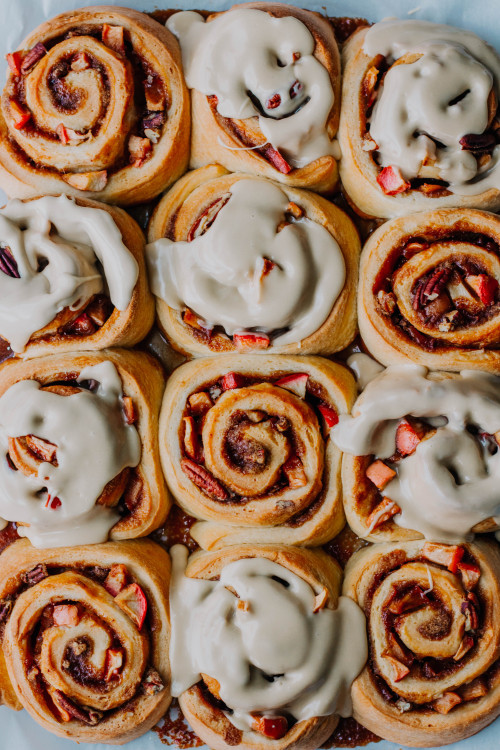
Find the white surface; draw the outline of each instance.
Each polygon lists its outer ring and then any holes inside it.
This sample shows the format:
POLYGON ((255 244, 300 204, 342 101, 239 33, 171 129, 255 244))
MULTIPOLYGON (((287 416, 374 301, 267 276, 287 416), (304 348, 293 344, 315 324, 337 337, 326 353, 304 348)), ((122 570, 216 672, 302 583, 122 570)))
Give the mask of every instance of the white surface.
MULTIPOLYGON (((325 0, 318 2, 299 0, 295 4, 335 16, 365 17, 372 21, 392 16, 416 18, 457 25, 472 30, 500 49, 500 35, 499 0, 376 0, 325 0)), ((206 8, 213 10, 225 9, 234 4, 225 0, 185 0, 181 2, 146 0, 93 0, 26 0, 0 0, 0 15, 2 31, 0 41, 0 61, 4 61, 5 54, 17 48, 22 38, 43 21, 63 11, 89 5, 117 5, 135 8, 146 11, 175 7, 186 9, 206 8)), ((39 727, 25 712, 14 712, 0 706, 0 750, 75 750, 76 746, 72 741, 58 739, 39 727)), ((492 750, 500 747, 500 719, 494 724, 468 740, 447 746, 451 750, 492 750)), ((161 750, 162 745, 156 734, 151 732, 127 745, 127 750, 161 750)), ((368 750, 398 750, 402 746, 386 742, 367 745, 368 750)), ((110 750, 117 746, 80 744, 78 750, 110 750)), ((4 200, 4 195, 0 189, 0 206, 4 200)))

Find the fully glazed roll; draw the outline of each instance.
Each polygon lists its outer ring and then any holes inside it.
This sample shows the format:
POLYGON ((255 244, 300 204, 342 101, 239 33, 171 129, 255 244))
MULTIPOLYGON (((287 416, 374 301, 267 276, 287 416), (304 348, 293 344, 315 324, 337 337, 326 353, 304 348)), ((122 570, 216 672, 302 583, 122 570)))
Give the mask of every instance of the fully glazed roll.
POLYGON ((178 696, 183 713, 200 738, 212 748, 223 750, 236 745, 247 750, 297 748, 301 750, 315 750, 330 736, 338 722, 338 715, 347 716, 351 714, 350 685, 365 664, 367 653, 365 619, 360 609, 348 598, 339 596, 341 571, 337 563, 322 552, 272 545, 240 545, 215 553, 196 553, 188 560, 186 547, 172 547, 171 634, 172 693, 178 696))
POLYGON ((74 200, 63 196, 48 196, 23 202, 12 200, 0 212, 0 335, 13 352, 26 358, 71 350, 102 349, 115 345, 131 346, 139 342, 149 331, 154 319, 154 304, 148 288, 144 258, 144 239, 140 228, 123 210, 85 199, 74 200))
POLYGON ((357 31, 345 44, 343 91, 339 137, 342 154, 340 169, 343 185, 354 206, 365 215, 390 218, 425 209, 458 206, 497 210, 500 206, 500 148, 497 135, 500 121, 497 115, 500 91, 500 58, 492 48, 471 32, 423 21, 391 19, 357 31))
POLYGON ((356 332, 355 303, 359 238, 352 222, 340 209, 313 193, 278 185, 253 176, 229 174, 223 167, 212 165, 187 174, 170 190, 157 207, 149 227, 147 254, 152 290, 156 296, 159 322, 174 347, 191 354, 200 354, 267 349, 271 352, 291 354, 330 353, 343 349, 350 343, 356 332))
POLYGON ((0 516, 7 521, 17 521, 19 532, 38 547, 46 548, 103 542, 110 536, 115 540, 144 536, 160 526, 165 519, 169 505, 159 460, 157 439, 158 417, 164 382, 160 368, 149 355, 121 350, 111 350, 97 353, 71 353, 38 358, 24 362, 9 361, 0 369, 0 445, 5 458, 0 464, 0 516))
POLYGON ((40 552, 23 539, 9 547, 1 556, 0 604, 2 635, 2 651, 0 666, 2 702, 15 710, 24 707, 41 726, 55 734, 79 742, 121 744, 143 734, 161 718, 170 704, 170 669, 168 655, 170 632, 168 602, 170 563, 167 553, 151 541, 108 542, 98 546, 82 546, 40 552))
POLYGON ((474 210, 448 209, 421 213, 387 222, 374 232, 362 251, 358 297, 358 311, 360 331, 368 350, 385 365, 412 362, 434 368, 457 370, 477 368, 500 373, 500 304, 500 219, 495 215, 474 210))
POLYGON ((346 368, 327 360, 313 357, 228 355, 215 358, 194 360, 178 368, 168 380, 160 418, 160 448, 163 470, 171 490, 183 509, 202 521, 193 526, 190 533, 203 548, 210 549, 241 542, 271 542, 319 545, 334 537, 344 525, 340 481, 340 454, 328 436, 339 415, 349 411, 354 395, 354 381, 346 368))
POLYGON ((370 656, 368 664, 352 686, 353 714, 358 721, 384 739, 414 747, 439 747, 471 736, 490 723, 500 714, 500 556, 496 543, 482 541, 457 547, 415 541, 404 543, 375 545, 357 552, 346 566, 343 594, 355 600, 364 611, 369 623, 370 656))
POLYGON ((3 94, 0 118, 0 171, 3 187, 9 196, 21 198, 62 191, 74 195, 87 194, 102 201, 129 205, 149 200, 157 195, 184 172, 187 164, 189 144, 189 100, 182 73, 179 46, 168 30, 146 15, 130 9, 102 6, 67 12, 42 24, 21 43, 20 49, 7 55, 10 71, 3 94))
POLYGON ((217 163, 234 172, 241 171, 266 177, 288 184, 325 192, 333 189, 337 181, 337 165, 332 141, 338 126, 340 90, 340 59, 333 31, 327 20, 318 14, 286 4, 258 2, 234 6, 230 11, 205 17, 191 12, 176 13, 169 18, 166 25, 180 40, 187 84, 191 90, 192 115, 191 168, 217 163))
POLYGON ((392 366, 371 380, 354 405, 351 416, 342 416, 333 431, 333 441, 343 453, 342 478, 345 511, 350 527, 360 536, 373 541, 407 540, 425 537, 430 540, 457 543, 471 538, 474 533, 492 531, 500 525, 500 377, 467 370, 459 374, 445 373, 428 373, 425 368, 414 366, 392 366))

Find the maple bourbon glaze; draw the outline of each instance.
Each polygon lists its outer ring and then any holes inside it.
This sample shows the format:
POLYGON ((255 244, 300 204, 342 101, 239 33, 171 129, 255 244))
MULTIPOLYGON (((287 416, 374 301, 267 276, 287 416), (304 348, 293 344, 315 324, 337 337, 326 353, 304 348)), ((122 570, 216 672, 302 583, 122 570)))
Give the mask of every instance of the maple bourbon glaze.
POLYGON ((179 544, 171 549, 173 565, 170 601, 172 626, 170 654, 172 669, 172 695, 178 696, 201 679, 201 672, 219 681, 222 700, 230 710, 229 719, 238 729, 249 730, 252 722, 251 712, 259 711, 271 716, 283 711, 299 720, 336 713, 346 716, 351 714, 350 686, 366 662, 367 650, 365 618, 360 608, 348 597, 340 597, 337 609, 321 609, 314 613, 315 593, 308 583, 281 565, 264 558, 246 558, 231 562, 222 570, 219 580, 213 581, 185 577, 188 550, 179 544), (249 609, 238 607, 238 602, 246 602, 249 609))
POLYGON ((5 274, 0 267, 0 335, 8 340, 14 352, 22 352, 31 335, 51 322, 61 310, 67 307, 78 309, 94 295, 104 291, 108 293, 115 308, 125 310, 130 302, 138 276, 138 264, 123 242, 120 231, 109 214, 101 209, 77 205, 72 199, 62 195, 58 197, 47 196, 28 202, 13 200, 0 210, 0 247, 10 255, 19 276, 5 274))
POLYGON ((273 340, 276 345, 298 342, 315 332, 326 320, 345 283, 345 263, 340 247, 324 226, 305 218, 293 220, 285 215, 290 200, 281 189, 268 181, 256 179, 241 179, 231 186, 226 204, 221 208, 209 229, 189 242, 176 242, 163 238, 146 246, 152 291, 173 309, 182 310, 187 306, 211 326, 221 325, 229 335, 253 328, 269 333, 284 328, 290 329, 273 340), (264 272, 266 259, 274 264, 270 271, 264 272), (291 221, 278 232, 278 226, 285 221, 291 221))
POLYGON ((125 468, 137 466, 141 453, 140 439, 135 427, 125 422, 121 404, 122 384, 114 365, 108 361, 82 369, 77 382, 92 380, 100 383, 95 393, 85 389, 71 395, 63 396, 42 389, 37 381, 20 381, 9 388, 0 398, 0 517, 30 525, 18 527, 18 533, 29 538, 34 546, 46 548, 105 542, 111 527, 121 518, 115 509, 95 504, 105 486, 125 468), (12 467, 6 458, 9 451, 9 438, 26 436, 34 435, 57 446, 57 464, 44 462, 39 465, 38 476, 28 476, 12 467), (54 509, 45 506, 49 498, 59 498, 60 505, 54 509))
POLYGON ((334 94, 327 70, 313 55, 315 44, 313 36, 304 24, 292 16, 276 18, 263 11, 254 9, 238 9, 227 11, 207 23, 200 14, 190 11, 176 13, 169 18, 166 25, 180 40, 187 86, 206 95, 217 95, 217 110, 222 117, 242 119, 257 116, 265 141, 281 152, 293 167, 303 167, 320 157, 335 154, 326 127, 327 120, 334 101, 334 94))
POLYGON ((392 366, 369 382, 353 409, 352 416, 341 415, 332 433, 333 441, 344 452, 358 456, 374 455, 378 458, 388 460, 397 472, 396 477, 384 487, 383 494, 398 505, 402 512, 394 517, 396 525, 418 531, 433 541, 462 542, 472 537, 472 528, 478 523, 492 517, 500 517, 500 450, 491 451, 476 438, 478 433, 494 436, 500 429, 500 378, 484 373, 465 371, 454 377, 431 379, 426 368, 415 366, 392 366), (413 453, 392 464, 389 458, 396 453, 396 432, 399 420, 410 415, 428 422, 436 430, 419 443, 413 453))
POLYGON ((370 137, 377 143, 379 166, 398 166, 406 180, 425 175, 425 159, 430 160, 437 172, 434 176, 449 183, 451 192, 463 195, 475 195, 492 187, 500 189, 500 145, 493 146, 492 160, 482 169, 472 151, 463 149, 460 140, 468 134, 482 134, 489 126, 489 95, 493 90, 497 103, 500 90, 500 58, 492 48, 473 33, 425 21, 403 21, 391 19, 374 25, 367 31, 363 46, 364 52, 374 59, 379 53, 389 59, 390 68, 383 79, 371 117, 370 137))

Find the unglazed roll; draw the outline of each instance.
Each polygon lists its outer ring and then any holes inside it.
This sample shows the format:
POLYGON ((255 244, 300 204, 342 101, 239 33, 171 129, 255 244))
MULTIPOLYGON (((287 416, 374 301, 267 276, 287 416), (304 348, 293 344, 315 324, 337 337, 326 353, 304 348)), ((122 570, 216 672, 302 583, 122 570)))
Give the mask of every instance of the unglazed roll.
POLYGON ((473 534, 498 529, 500 522, 500 449, 500 378, 486 373, 467 371, 457 374, 439 372, 431 373, 418 366, 392 366, 370 381, 354 405, 351 416, 340 416, 339 423, 333 430, 333 441, 343 453, 342 478, 345 511, 350 527, 360 536, 373 541, 411 540, 425 536, 428 540, 457 543, 470 539, 473 534))
POLYGON ((338 421, 338 415, 349 411, 354 395, 354 381, 347 369, 330 361, 312 357, 227 355, 214 358, 194 360, 178 368, 168 380, 160 418, 160 451, 164 473, 171 490, 183 509, 202 521, 193 526, 190 533, 203 548, 210 549, 241 542, 271 542, 319 545, 334 537, 344 525, 340 481, 340 454, 329 437, 330 428, 338 421))
POLYGON ((187 174, 161 199, 150 224, 147 254, 152 290, 156 296, 159 323, 174 347, 194 355, 236 351, 250 352, 268 348, 270 352, 291 354, 330 353, 343 349, 350 343, 356 332, 355 302, 359 240, 355 227, 345 213, 324 199, 312 193, 283 186, 253 176, 229 174, 223 167, 212 165, 187 174))
POLYGON ((325 192, 333 189, 337 181, 337 165, 332 141, 338 128, 340 88, 340 59, 333 31, 327 20, 318 14, 285 4, 258 2, 234 6, 230 11, 205 17, 189 12, 173 14, 166 25, 180 39, 185 76, 191 92, 192 115, 191 168, 217 163, 234 172, 241 171, 266 177, 288 184, 325 192))
POLYGON ((358 298, 358 312, 360 331, 367 349, 385 365, 412 362, 435 368, 458 371, 475 368, 500 373, 500 319, 499 315, 500 249, 500 221, 497 215, 469 209, 445 209, 425 212, 392 220, 379 227, 368 240, 362 252, 358 298))
POLYGON ((360 609, 348 598, 339 596, 341 571, 337 563, 323 552, 273 545, 240 545, 215 553, 196 553, 187 561, 187 548, 179 546, 172 547, 171 642, 172 694, 178 696, 183 713, 200 738, 215 750, 223 750, 236 745, 247 750, 297 748, 301 750, 316 750, 332 733, 338 722, 338 715, 347 716, 351 713, 350 686, 365 664, 367 653, 365 619, 360 609))
POLYGON ((54 734, 80 742, 121 744, 141 735, 153 726, 165 712, 170 702, 170 669, 168 655, 170 632, 168 601, 170 563, 167 552, 149 540, 110 542, 95 546, 80 546, 40 552, 23 539, 9 547, 1 556, 0 606, 2 613, 2 658, 0 662, 3 702, 11 708, 25 708, 40 725, 54 734))
POLYGON ((350 597, 362 607, 369 622, 370 659, 352 687, 353 716, 366 727, 384 739, 414 747, 439 747, 471 736, 493 721, 500 714, 500 555, 495 543, 482 541, 457 547, 415 541, 403 543, 375 545, 355 553, 346 567, 343 594, 350 597))
POLYGON ((25 358, 74 350, 98 350, 114 345, 131 346, 139 342, 148 332, 154 320, 154 303, 148 287, 144 257, 144 238, 140 229, 133 219, 121 209, 85 199, 71 199, 62 194, 24 201, 12 200, 0 212, 0 335, 13 351, 25 358))
POLYGON ((157 441, 158 417, 164 382, 160 367, 148 355, 122 350, 111 350, 102 352, 70 353, 5 364, 0 371, 0 444, 6 458, 0 465, 0 516, 7 521, 17 521, 19 533, 29 538, 35 546, 44 548, 103 542, 110 536, 114 539, 127 539, 146 535, 163 524, 168 510, 169 502, 160 466, 157 441))
POLYGON ((3 187, 10 197, 24 198, 42 194, 64 192, 74 195, 87 194, 102 201, 129 205, 149 200, 157 195, 184 172, 188 161, 189 139, 189 98, 182 74, 180 52, 175 38, 158 23, 146 15, 130 9, 102 6, 66 12, 42 24, 23 41, 19 50, 7 55, 10 71, 3 95, 0 119, 0 170, 3 187))
POLYGON ((355 207, 365 215, 390 218, 430 208, 457 206, 497 210, 500 206, 500 148, 497 137, 500 121, 497 114, 500 91, 500 58, 492 48, 471 32, 423 21, 391 19, 357 31, 345 44, 343 90, 339 136, 342 154, 340 172, 344 188, 355 207))

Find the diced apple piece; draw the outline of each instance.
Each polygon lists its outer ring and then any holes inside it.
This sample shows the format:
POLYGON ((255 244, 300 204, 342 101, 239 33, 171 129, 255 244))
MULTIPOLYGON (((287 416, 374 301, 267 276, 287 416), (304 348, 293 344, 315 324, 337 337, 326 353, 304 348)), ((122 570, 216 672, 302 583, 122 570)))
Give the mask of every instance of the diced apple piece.
POLYGON ((315 596, 315 599, 313 611, 315 613, 319 611, 324 608, 328 599, 329 594, 327 588, 323 587, 320 593, 315 596))
POLYGON ((57 446, 45 440, 29 434, 26 438, 27 445, 32 452, 44 461, 50 463, 56 458, 57 450, 57 446))
POLYGON ((305 398, 306 391, 306 387, 309 376, 307 373, 299 373, 282 377, 274 383, 276 385, 291 391, 301 398, 305 398))
POLYGON ((53 613, 54 625, 70 627, 74 627, 79 624, 80 618, 78 608, 76 605, 64 604, 54 606, 53 613))
POLYGON ((410 668, 398 660, 388 655, 382 657, 388 662, 392 669, 393 673, 393 678, 394 682, 398 682, 405 678, 410 672, 410 668))
POLYGON ((377 460, 370 464, 366 471, 366 475, 377 488, 381 490, 396 476, 396 472, 382 461, 381 460, 377 460))
POLYGON ((371 532, 394 516, 401 512, 400 507, 388 497, 384 497, 382 500, 369 515, 366 520, 368 532, 371 532))
POLYGON ((406 191, 412 186, 403 177, 399 168, 392 166, 387 166, 381 170, 377 177, 377 181, 383 191, 387 195, 395 195, 406 191))
POLYGON ((192 416, 183 417, 184 431, 184 448, 187 456, 197 462, 200 458, 201 447, 196 429, 196 424, 192 416))
POLYGON ((108 649, 106 653, 105 680, 107 682, 111 680, 114 677, 118 675, 123 665, 123 654, 122 650, 118 649, 108 649))
POLYGON ((118 53, 123 55, 125 54, 124 37, 124 28, 120 26, 111 26, 107 24, 103 24, 102 31, 102 40, 104 44, 118 53))
POLYGON ((398 425, 396 433, 396 448, 399 454, 404 457, 410 455, 415 451, 423 436, 423 431, 418 430, 415 426, 411 424, 404 418, 398 425))
POLYGON ((215 698, 220 699, 220 683, 214 678, 204 673, 201 673, 201 676, 207 687, 209 691, 215 698))
POLYGON ((271 163, 277 170, 283 174, 288 174, 293 168, 286 160, 279 151, 275 149, 271 146, 267 146, 266 151, 266 155, 271 163))
POLYGON ((122 404, 126 422, 130 425, 136 423, 137 417, 133 400, 130 396, 124 396, 122 399, 122 404))
POLYGON ((139 630, 142 628, 147 612, 147 599, 139 584, 133 583, 128 586, 115 597, 115 600, 118 605, 130 618, 135 623, 139 630))
POLYGON ((239 351, 243 351, 263 349, 267 349, 270 344, 270 339, 266 334, 260 333, 248 333, 242 334, 235 333, 233 336, 233 342, 239 351))
POLYGON ((422 549, 421 555, 427 560, 438 564, 448 568, 449 572, 456 573, 458 569, 458 565, 464 554, 464 548, 460 546, 440 544, 438 543, 426 542, 422 549))
POLYGON ((432 702, 431 705, 434 710, 441 714, 446 714, 450 712, 453 708, 462 702, 462 698, 456 693, 452 692, 445 692, 442 696, 432 702))
POLYGON ((288 730, 288 722, 286 718, 279 716, 275 717, 253 716, 252 725, 252 729, 261 734, 271 739, 277 740, 283 738, 286 734, 288 730))
POLYGON ((79 190, 86 191, 100 192, 105 188, 108 180, 107 170, 100 170, 102 171, 70 174, 61 175, 65 182, 71 186, 79 190))
POLYGON ((213 401, 208 393, 204 391, 195 393, 190 396, 188 402, 191 413, 196 416, 202 416, 210 410, 213 405, 213 401))
POLYGON ((393 600, 388 607, 389 611, 394 614, 402 614, 406 612, 413 611, 428 604, 429 600, 422 589, 416 585, 401 597, 393 600))
POLYGON ((90 66, 90 61, 88 56, 86 52, 80 52, 76 54, 71 63, 71 68, 73 71, 80 72, 89 68, 90 66))
POLYGON ((474 680, 468 684, 461 687, 460 691, 463 702, 464 701, 474 700, 475 699, 484 697, 488 692, 488 688, 486 683, 484 679, 480 677, 474 680))
POLYGON ((127 567, 122 564, 113 564, 104 582, 104 588, 115 598, 127 585, 129 577, 127 567))
POLYGON ((17 76, 21 75, 21 66, 23 58, 23 53, 19 51, 14 51, 16 52, 6 54, 6 57, 9 67, 12 73, 17 76))
POLYGON ((141 166, 152 151, 152 143, 150 139, 132 135, 129 139, 128 144, 129 152, 132 160, 133 166, 137 167, 141 166))
POLYGON ((224 375, 222 379, 222 388, 224 391, 239 388, 245 385, 246 381, 245 376, 239 373, 233 372, 229 372, 224 375))
POLYGON ((466 282, 475 292, 483 304, 487 305, 491 305, 495 300, 499 284, 497 280, 485 274, 481 274, 477 275, 470 275, 466 277, 466 282))
POLYGON ((335 409, 325 404, 319 404, 317 408, 323 418, 326 430, 327 435, 333 427, 337 424, 339 420, 338 415, 335 409))
POLYGON ((460 562, 457 567, 462 579, 464 586, 467 591, 472 591, 476 586, 479 580, 481 573, 479 566, 472 564, 460 562))
POLYGON ((466 654, 474 645, 474 639, 472 636, 466 635, 462 640, 461 644, 457 651, 453 657, 454 660, 457 661, 461 660, 466 654))
POLYGON ((10 112, 14 122, 14 127, 19 130, 23 128, 31 118, 31 112, 20 105, 15 99, 10 99, 10 112))
POLYGON ((306 485, 307 483, 307 477, 304 470, 303 465, 298 456, 294 455, 287 460, 283 466, 283 471, 289 483, 290 489, 297 489, 306 485))

